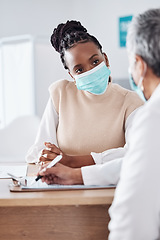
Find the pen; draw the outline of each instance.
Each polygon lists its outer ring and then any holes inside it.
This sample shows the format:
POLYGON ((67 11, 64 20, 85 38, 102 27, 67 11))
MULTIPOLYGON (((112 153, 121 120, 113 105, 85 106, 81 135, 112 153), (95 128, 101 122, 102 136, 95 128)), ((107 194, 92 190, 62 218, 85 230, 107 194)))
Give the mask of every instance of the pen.
MULTIPOLYGON (((52 160, 46 168, 50 168, 54 166, 56 164, 62 159, 62 155, 58 155, 54 160, 52 160)), ((31 185, 35 182, 36 182, 43 177, 42 175, 38 175, 30 185, 31 185)))

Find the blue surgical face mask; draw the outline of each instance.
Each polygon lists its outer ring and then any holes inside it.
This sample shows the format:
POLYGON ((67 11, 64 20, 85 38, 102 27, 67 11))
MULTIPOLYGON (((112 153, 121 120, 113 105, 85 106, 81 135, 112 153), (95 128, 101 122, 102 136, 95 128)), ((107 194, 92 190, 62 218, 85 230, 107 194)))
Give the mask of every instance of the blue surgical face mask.
MULTIPOLYGON (((131 73, 131 69, 129 67, 128 73, 129 71, 129 80, 131 88, 133 91, 137 92, 137 94, 141 97, 143 101, 147 101, 147 100, 144 95, 142 88, 141 90, 142 83, 146 74, 147 68, 147 64, 144 62, 143 61, 144 67, 144 71, 142 75, 139 80, 139 81, 137 86, 136 84, 131 73)), ((136 61, 137 60, 133 61, 136 62, 136 61)))
POLYGON ((140 87, 135 84, 137 83, 135 83, 131 73, 129 71, 129 79, 130 85, 132 90, 136 92, 142 99, 144 101, 146 101, 146 99, 143 93, 143 92, 140 87))
POLYGON ((109 76, 111 72, 107 67, 104 61, 94 68, 88 71, 81 74, 75 76, 76 84, 76 85, 79 90, 83 90, 87 91, 96 95, 100 95, 104 93, 106 91, 108 84, 109 76))

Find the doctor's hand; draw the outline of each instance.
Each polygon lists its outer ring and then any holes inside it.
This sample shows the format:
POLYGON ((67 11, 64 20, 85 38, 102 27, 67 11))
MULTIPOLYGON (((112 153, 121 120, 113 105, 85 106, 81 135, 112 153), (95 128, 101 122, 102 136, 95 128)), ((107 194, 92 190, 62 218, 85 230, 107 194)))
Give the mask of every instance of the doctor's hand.
POLYGON ((62 165, 64 164, 57 163, 54 167, 48 168, 46 168, 48 164, 43 165, 41 169, 38 173, 37 175, 39 175, 43 176, 41 180, 43 181, 41 182, 45 182, 48 184, 57 184, 70 185, 83 184, 83 182, 81 170, 80 168, 72 168, 62 165))

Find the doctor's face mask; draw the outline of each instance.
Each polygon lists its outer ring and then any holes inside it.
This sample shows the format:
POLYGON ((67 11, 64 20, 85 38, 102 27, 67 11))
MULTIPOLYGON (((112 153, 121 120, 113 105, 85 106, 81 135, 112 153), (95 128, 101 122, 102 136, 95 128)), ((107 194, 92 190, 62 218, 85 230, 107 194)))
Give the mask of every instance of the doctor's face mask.
POLYGON ((143 78, 140 79, 138 86, 136 84, 131 73, 130 69, 128 70, 129 74, 129 82, 132 90, 136 92, 141 98, 143 101, 146 101, 146 99, 142 90, 140 87, 140 85, 141 83, 142 85, 143 78))
POLYGON ((110 68, 109 70, 104 61, 99 64, 99 65, 88 71, 81 74, 75 76, 76 85, 79 90, 84 90, 96 95, 100 95, 104 93, 106 91, 108 84, 109 77, 111 73, 110 68))
MULTIPOLYGON (((134 80, 131 72, 132 72, 130 67, 128 71, 129 73, 129 79, 130 85, 132 90, 136 92, 142 99, 143 101, 147 101, 147 99, 145 97, 144 92, 144 88, 142 83, 146 74, 147 69, 147 65, 144 61, 144 71, 138 82, 138 85, 136 84, 134 80)), ((133 67, 133 66, 136 62, 136 60, 134 60, 134 62, 132 64, 132 69, 133 67)))

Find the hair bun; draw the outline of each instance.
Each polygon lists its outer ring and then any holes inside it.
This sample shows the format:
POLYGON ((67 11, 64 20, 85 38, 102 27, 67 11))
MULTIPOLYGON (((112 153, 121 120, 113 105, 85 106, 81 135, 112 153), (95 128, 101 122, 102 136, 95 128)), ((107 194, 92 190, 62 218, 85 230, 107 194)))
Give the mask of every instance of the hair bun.
POLYGON ((68 33, 68 35, 72 34, 76 32, 87 32, 87 29, 83 27, 79 21, 71 20, 70 22, 69 19, 66 23, 62 23, 57 26, 57 28, 55 28, 52 35, 51 36, 51 43, 53 47, 54 47, 56 51, 60 52, 61 50, 61 45, 62 41, 65 37, 68 33))

